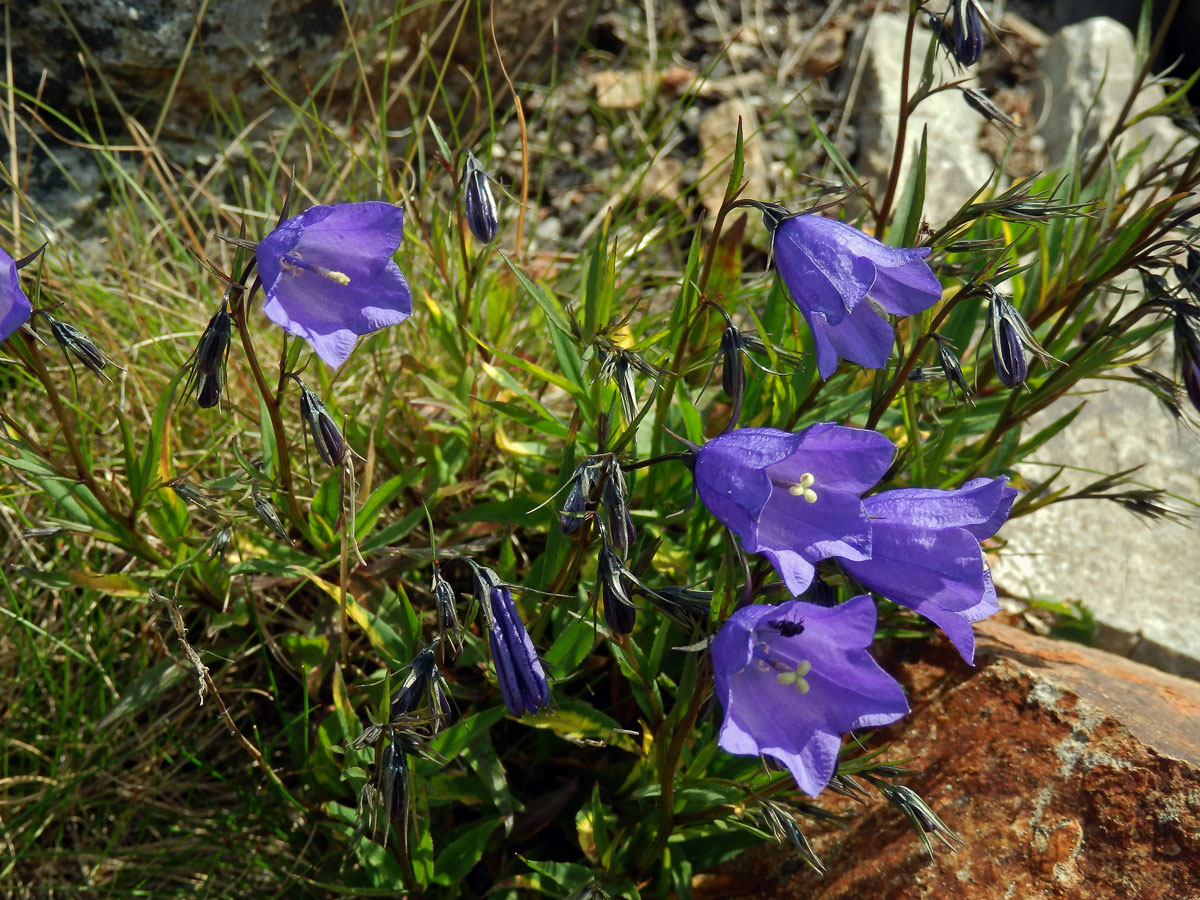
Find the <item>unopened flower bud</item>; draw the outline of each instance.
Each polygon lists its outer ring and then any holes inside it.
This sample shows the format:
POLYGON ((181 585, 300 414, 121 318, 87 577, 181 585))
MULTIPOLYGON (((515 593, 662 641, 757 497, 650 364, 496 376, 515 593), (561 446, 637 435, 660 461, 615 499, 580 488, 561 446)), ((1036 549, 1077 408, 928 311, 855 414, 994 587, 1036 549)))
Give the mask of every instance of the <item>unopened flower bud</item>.
POLYGON ((49 325, 53 336, 65 353, 74 356, 88 369, 106 381, 111 381, 104 371, 107 365, 111 364, 118 369, 122 368, 114 363, 81 331, 70 324, 57 320, 47 313, 42 313, 49 325))
POLYGON ((617 634, 630 634, 633 630, 636 617, 636 609, 629 596, 624 575, 624 567, 621 561, 606 544, 601 547, 597 569, 597 590, 601 597, 605 619, 610 629, 617 634))
POLYGON ((468 152, 465 165, 464 178, 464 203, 467 222, 472 233, 481 243, 490 243, 495 239, 498 229, 498 216, 495 201, 491 191, 488 177, 476 157, 468 152))
POLYGON ((340 466, 346 459, 346 445, 340 430, 319 397, 302 383, 299 378, 295 379, 301 390, 300 405, 300 413, 304 427, 310 434, 314 445, 323 462, 331 466, 340 466))

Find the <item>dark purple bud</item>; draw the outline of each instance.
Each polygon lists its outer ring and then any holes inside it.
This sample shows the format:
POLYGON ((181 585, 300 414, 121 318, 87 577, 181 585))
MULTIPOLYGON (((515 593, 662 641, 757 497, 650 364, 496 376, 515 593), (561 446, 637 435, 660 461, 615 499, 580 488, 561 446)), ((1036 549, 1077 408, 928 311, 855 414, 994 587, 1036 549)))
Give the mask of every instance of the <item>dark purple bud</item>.
POLYGON ((223 299, 220 307, 210 320, 192 356, 190 372, 185 391, 195 388, 197 405, 203 408, 212 408, 218 405, 225 382, 225 367, 231 341, 232 321, 223 299))
POLYGON ((409 797, 409 768, 407 758, 397 733, 393 730, 384 745, 380 758, 379 789, 384 805, 385 817, 389 822, 407 821, 409 797))
POLYGON ((490 188, 488 177, 475 156, 468 152, 464 172, 464 203, 467 222, 472 233, 481 243, 490 243, 495 239, 498 229, 498 218, 496 204, 490 188))
POLYGON ((955 0, 954 4, 955 16, 953 29, 954 33, 954 57, 963 66, 973 65, 980 59, 983 49, 983 28, 979 10, 974 0, 955 0))
POLYGON ((177 496, 184 501, 206 510, 211 510, 213 498, 189 483, 181 479, 177 479, 168 483, 177 496))
POLYGON ((560 530, 567 535, 574 535, 582 525, 587 507, 587 496, 577 477, 573 482, 560 513, 560 530))
POLYGON ((1200 310, 1185 304, 1174 304, 1172 308, 1176 363, 1182 383, 1190 402, 1196 410, 1200 412, 1200 319, 1200 310))
POLYGON ((346 445, 341 432, 319 397, 296 378, 301 391, 300 406, 300 414, 305 428, 311 436, 318 453, 325 464, 336 467, 342 465, 346 456, 346 445))
POLYGON ((931 335, 935 342, 937 349, 939 366, 951 389, 950 394, 957 404, 956 388, 966 403, 971 403, 972 391, 963 374, 960 362, 948 341, 936 333, 931 335))
POLYGON ((906 786, 894 785, 866 773, 865 777, 885 796, 890 803, 902 813, 919 836, 927 851, 932 855, 933 847, 928 835, 934 835, 953 851, 964 844, 959 836, 952 832, 926 802, 914 791, 906 786))
POLYGON ((428 699, 429 710, 432 717, 432 730, 435 734, 449 717, 450 707, 441 673, 437 664, 436 649, 441 638, 435 638, 431 644, 420 651, 409 664, 407 674, 400 687, 392 694, 389 711, 389 723, 398 724, 407 716, 413 714, 421 703, 428 699))
POLYGON ((615 457, 610 459, 606 467, 605 479, 601 492, 601 502, 604 508, 607 532, 614 546, 623 557, 627 557, 636 537, 636 533, 628 507, 627 492, 623 474, 619 463, 615 457))
POLYGON ((620 560, 605 544, 600 551, 597 572, 597 589, 602 600, 605 619, 610 629, 617 634, 630 634, 635 626, 636 610, 629 596, 624 573, 624 567, 620 560))
POLYGON ((1019 128, 1018 123, 997 107, 986 94, 974 88, 960 88, 965 101, 974 109, 991 122, 1011 132, 1015 132, 1019 128))
POLYGON ((997 374, 1001 381, 1010 388, 1019 386, 1025 382, 1028 372, 1028 365, 1025 353, 1026 349, 1033 353, 1045 366, 1056 361, 1039 344, 1024 319, 1012 304, 991 286, 987 286, 989 299, 988 322, 993 344, 993 357, 997 374))
POLYGON ((722 390, 738 405, 745 391, 746 377, 743 354, 747 348, 739 330, 733 324, 728 323, 722 335, 719 352, 722 363, 722 390))

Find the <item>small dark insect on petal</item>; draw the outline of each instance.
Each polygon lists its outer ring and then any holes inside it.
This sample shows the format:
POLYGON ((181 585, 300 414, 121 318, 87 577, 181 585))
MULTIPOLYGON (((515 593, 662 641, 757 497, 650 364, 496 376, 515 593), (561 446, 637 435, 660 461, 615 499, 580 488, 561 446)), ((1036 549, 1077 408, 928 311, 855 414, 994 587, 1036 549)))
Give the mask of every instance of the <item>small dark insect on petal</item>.
POLYGON ((472 233, 481 243, 490 243, 495 239, 498 229, 498 216, 495 201, 491 191, 488 177, 476 157, 468 152, 464 172, 464 203, 467 222, 472 233))
POLYGON ((630 634, 633 630, 636 618, 636 608, 630 598, 623 572, 624 566, 607 545, 603 545, 600 551, 597 570, 597 589, 601 597, 605 619, 610 629, 617 634, 630 634))

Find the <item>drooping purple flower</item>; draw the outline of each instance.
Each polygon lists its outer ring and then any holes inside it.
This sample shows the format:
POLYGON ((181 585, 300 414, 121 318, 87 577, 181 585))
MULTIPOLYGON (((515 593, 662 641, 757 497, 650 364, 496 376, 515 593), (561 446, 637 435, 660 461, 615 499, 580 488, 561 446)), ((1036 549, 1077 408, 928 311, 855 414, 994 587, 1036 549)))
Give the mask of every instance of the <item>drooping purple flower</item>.
POLYGON ((886 363, 894 341, 893 327, 884 314, 909 315, 925 311, 941 297, 941 286, 924 259, 930 252, 929 248, 900 249, 889 247, 850 225, 817 215, 790 215, 776 204, 758 204, 765 224, 772 233, 772 256, 788 291, 812 332, 820 377, 826 380, 835 370, 840 357, 870 368, 882 368, 886 363))
POLYGON ((835 607, 823 607, 798 601, 745 607, 734 613, 722 627, 712 645, 715 689, 726 714, 719 733, 719 747, 733 754, 769 756, 787 767, 803 792, 815 797, 834 774, 842 735, 856 729, 882 726, 894 722, 909 711, 901 686, 883 670, 866 651, 874 636, 876 610, 870 598, 863 594, 835 607))
POLYGON ((0 341, 5 340, 15 333, 30 317, 32 313, 31 303, 21 288, 18 272, 17 261, 0 249, 0 307, 0 341))
POLYGON ((717 436, 697 450, 694 471, 697 493, 707 509, 739 537, 746 551, 767 555, 792 594, 801 594, 813 580, 815 561, 833 556, 851 559, 867 559, 871 552, 871 529, 860 495, 878 482, 889 466, 895 446, 884 436, 873 431, 820 422, 796 434, 771 428, 743 428, 717 436))
POLYGON ((403 230, 403 209, 385 202, 372 201, 313 207, 281 224, 257 245, 256 254, 260 276, 266 292, 264 313, 286 331, 305 339, 328 365, 337 369, 351 353, 357 337, 403 321, 411 315, 411 293, 405 278, 392 258, 400 243, 403 230))
POLYGON ((870 558, 840 559, 843 569, 867 588, 926 617, 945 632, 966 662, 973 663, 975 641, 971 623, 999 611, 996 594, 979 542, 992 536, 1006 519, 1018 491, 1007 486, 1005 477, 972 479, 955 490, 919 489, 893 490, 863 499, 871 523, 872 539, 870 558))
POLYGON ((491 587, 485 614, 489 631, 489 640, 494 667, 504 700, 512 715, 519 717, 527 713, 534 713, 549 705, 549 686, 536 650, 517 611, 511 592, 507 586, 499 584, 491 587))

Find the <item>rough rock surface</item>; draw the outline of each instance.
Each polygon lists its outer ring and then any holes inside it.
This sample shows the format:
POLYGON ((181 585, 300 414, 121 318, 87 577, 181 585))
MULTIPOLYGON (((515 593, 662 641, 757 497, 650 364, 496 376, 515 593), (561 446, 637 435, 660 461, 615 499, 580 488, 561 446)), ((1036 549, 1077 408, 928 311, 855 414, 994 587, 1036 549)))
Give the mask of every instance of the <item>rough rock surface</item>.
MULTIPOLYGON (((1057 33, 1041 55, 1046 93, 1042 132, 1050 165, 1056 167, 1068 160, 1073 140, 1083 152, 1095 148, 1109 135, 1132 88, 1135 78, 1135 56, 1133 36, 1126 27, 1111 18, 1095 17, 1067 27, 1057 33)), ((1183 134, 1165 117, 1153 116, 1135 125, 1121 140, 1120 147, 1127 151, 1148 138, 1147 159, 1160 159, 1183 134)), ((1133 106, 1131 116, 1144 111, 1162 100, 1166 94, 1161 86, 1153 85, 1142 90, 1133 106)))
POLYGON ((967 844, 956 855, 942 848, 932 861, 900 815, 878 802, 862 808, 846 831, 807 829, 829 871, 824 877, 793 866, 792 854, 771 848, 742 855, 729 873, 700 880, 697 897, 740 896, 818 900, 949 898, 972 900, 1088 898, 1092 900, 1192 900, 1200 895, 1200 685, 1097 650, 1037 637, 1002 625, 981 623, 979 665, 973 672, 947 656, 945 665, 911 662, 898 671, 912 692, 914 713, 895 728, 891 758, 907 758, 924 773, 908 782, 967 844))
MULTIPOLYGON (((458 7, 447 0, 405 5, 388 0, 210 0, 205 4, 172 0, 62 0, 61 4, 12 3, 11 39, 18 87, 35 93, 45 72, 41 95, 52 107, 90 110, 89 90, 94 92, 102 110, 112 115, 109 97, 94 73, 85 79, 79 63, 81 40, 93 65, 111 86, 123 109, 149 129, 171 90, 170 127, 182 135, 192 134, 206 122, 214 98, 236 96, 241 116, 247 121, 279 104, 279 94, 298 103, 351 53, 346 34, 369 35, 347 67, 344 88, 352 88, 360 60, 365 69, 378 71, 389 32, 389 17, 396 17, 397 41, 391 60, 394 78, 417 58, 421 41, 430 40, 435 54, 444 52, 455 27, 437 28, 458 7), (170 86, 181 60, 187 59, 177 84, 170 86), (197 27, 196 13, 202 7, 205 14, 197 27)), ((537 54, 557 38, 569 44, 585 17, 586 0, 528 0, 520 4, 496 4, 496 34, 512 72, 526 54, 537 54)), ((461 44, 462 63, 473 68, 480 56, 473 26, 461 44)))
MULTIPOLYGON (((908 171, 918 152, 923 129, 928 129, 927 150, 927 183, 934 187, 925 194, 924 217, 935 227, 949 218, 960 206, 993 176, 993 162, 976 140, 983 119, 965 103, 957 90, 936 93, 920 103, 908 120, 905 152, 900 184, 906 184, 908 171)), ((855 166, 860 175, 871 181, 874 192, 886 182, 897 137, 899 119, 897 110, 907 16, 897 13, 879 13, 871 18, 862 41, 862 78, 854 105, 853 120, 859 134, 859 151, 855 166)), ((911 54, 910 89, 915 89, 919 81, 931 33, 921 27, 916 33, 911 54)), ((940 52, 934 67, 934 85, 961 78, 940 52)))
MULTIPOLYGON (((1195 591, 1200 578, 1200 523, 1194 518, 1182 524, 1163 521, 1149 522, 1105 500, 1081 500, 1054 504, 1015 521, 1001 533, 1010 543, 993 568, 997 584, 1014 595, 1080 601, 1092 611, 1101 627, 1098 640, 1102 647, 1178 674, 1200 677, 1200 602, 1195 591)), ((1064 471, 1055 485, 1080 488, 1105 474, 1143 465, 1131 478, 1191 498, 1196 498, 1200 468, 1200 435, 1173 420, 1142 388, 1115 382, 1093 382, 1095 393, 1064 399, 1036 417, 1030 434, 1086 400, 1086 406, 1069 427, 1037 451, 1034 460, 1088 469, 1064 471)), ((1029 480, 1046 480, 1055 470, 1052 466, 1028 464, 1021 471, 1029 480)))

